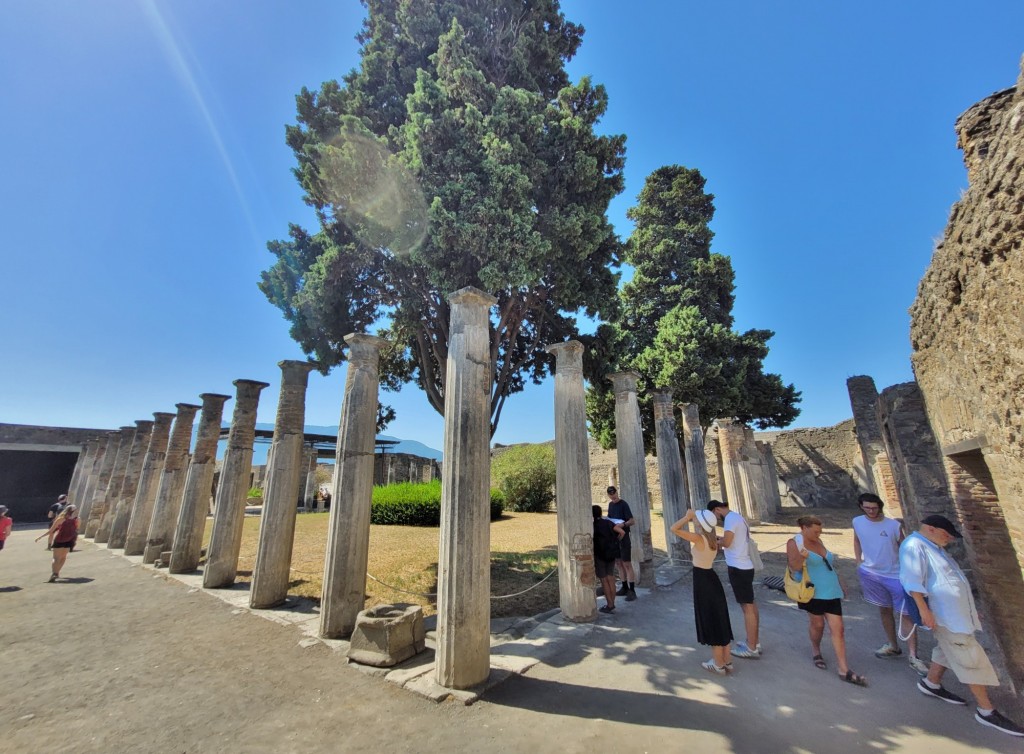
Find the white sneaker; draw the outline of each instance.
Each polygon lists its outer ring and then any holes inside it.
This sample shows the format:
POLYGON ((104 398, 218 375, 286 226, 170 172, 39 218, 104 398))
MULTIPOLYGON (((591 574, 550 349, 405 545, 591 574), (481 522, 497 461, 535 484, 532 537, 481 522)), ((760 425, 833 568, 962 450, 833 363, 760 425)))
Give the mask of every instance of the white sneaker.
POLYGON ((731 654, 735 657, 746 659, 760 659, 762 653, 760 644, 757 645, 756 648, 752 649, 744 642, 737 642, 733 648, 731 654))
POLYGON ((708 671, 718 675, 726 675, 727 671, 725 667, 721 667, 716 665, 713 660, 709 660, 702 663, 701 662, 701 666, 708 671))
POLYGON ((895 657, 902 654, 902 650, 898 647, 894 646, 888 642, 874 652, 876 657, 881 658, 895 657))
POLYGON ((929 671, 929 664, 917 657, 911 655, 908 660, 910 667, 918 673, 926 676, 929 671))

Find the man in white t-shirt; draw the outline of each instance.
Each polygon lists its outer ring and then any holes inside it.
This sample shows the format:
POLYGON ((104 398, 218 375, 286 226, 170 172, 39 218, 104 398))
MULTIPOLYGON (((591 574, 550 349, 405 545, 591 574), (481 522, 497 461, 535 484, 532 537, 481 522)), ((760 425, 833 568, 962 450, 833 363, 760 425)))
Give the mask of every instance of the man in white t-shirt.
POLYGON ((746 520, 738 513, 730 510, 726 503, 716 500, 710 500, 706 508, 715 515, 726 531, 718 541, 723 550, 728 570, 729 581, 736 601, 743 611, 746 637, 746 642, 737 641, 732 650, 732 655, 740 658, 757 659, 761 657, 762 649, 759 640, 759 611, 755 601, 753 588, 754 566, 749 554, 750 531, 746 520))
POLYGON ((905 536, 901 521, 885 517, 883 510, 884 504, 880 497, 871 492, 859 495, 858 504, 864 514, 853 519, 855 557, 864 601, 879 607, 881 622, 888 641, 874 653, 879 658, 896 657, 903 654, 898 642, 895 617, 897 611, 902 613, 900 630, 905 635, 910 634, 907 643, 910 665, 921 674, 928 673, 928 665, 917 657, 917 638, 907 614, 915 614, 915 607, 900 583, 899 546, 905 536))

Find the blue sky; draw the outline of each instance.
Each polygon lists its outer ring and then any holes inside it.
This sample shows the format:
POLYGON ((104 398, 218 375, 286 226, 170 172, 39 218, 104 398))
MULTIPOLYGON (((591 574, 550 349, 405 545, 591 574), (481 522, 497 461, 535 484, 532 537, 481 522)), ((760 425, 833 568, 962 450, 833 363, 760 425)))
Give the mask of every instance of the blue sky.
MULTIPOLYGON (((291 172, 294 158, 284 142, 284 125, 294 121, 294 95, 356 66, 361 7, 355 2, 5 0, 0 6, 0 260, 4 315, 0 346, 0 422, 67 426, 117 427, 208 392, 232 393, 236 377, 267 380, 259 420, 274 421, 280 358, 304 358, 279 314, 255 287, 260 272, 271 263, 264 242, 285 236, 288 222, 312 223, 291 172)), ((570 76, 589 75, 609 89, 610 109, 600 128, 628 136, 626 191, 612 205, 611 218, 623 237, 630 231, 625 215, 649 172, 671 162, 701 169, 717 202, 714 250, 731 256, 737 275, 736 326, 776 330, 767 366, 803 391, 803 413, 794 426, 830 425, 850 416, 844 381, 853 374, 872 374, 880 387, 911 379, 907 308, 967 177, 955 146, 954 119, 975 101, 1016 82, 1024 41, 1024 2, 942 2, 783 3, 563 0, 563 11, 588 29, 570 76)), ((543 441, 553 437, 551 381, 509 400, 495 441, 543 441)), ((416 389, 383 397, 399 411, 387 433, 442 447, 442 421, 416 389)), ((345 370, 311 376, 306 423, 337 424, 345 370)))

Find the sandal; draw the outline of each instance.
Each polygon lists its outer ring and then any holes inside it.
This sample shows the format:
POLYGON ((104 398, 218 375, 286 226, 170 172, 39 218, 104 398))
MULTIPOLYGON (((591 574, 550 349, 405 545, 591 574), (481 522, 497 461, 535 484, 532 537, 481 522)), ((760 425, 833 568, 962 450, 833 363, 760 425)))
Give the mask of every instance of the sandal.
POLYGON ((851 670, 848 670, 844 675, 840 674, 839 676, 841 680, 858 686, 867 687, 868 683, 866 677, 855 673, 851 670))
POLYGON ((824 660, 822 655, 819 654, 812 657, 812 661, 815 667, 821 669, 827 669, 827 665, 824 660))

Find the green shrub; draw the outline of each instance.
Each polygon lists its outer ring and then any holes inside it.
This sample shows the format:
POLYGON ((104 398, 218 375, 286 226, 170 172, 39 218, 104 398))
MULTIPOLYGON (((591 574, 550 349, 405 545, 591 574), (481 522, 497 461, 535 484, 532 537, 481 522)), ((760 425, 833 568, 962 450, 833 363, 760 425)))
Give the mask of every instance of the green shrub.
MULTIPOLYGON (((374 487, 371 508, 371 523, 378 525, 434 526, 440 526, 441 504, 441 488, 440 479, 426 483, 404 483, 374 487)), ((491 490, 490 505, 490 517, 493 521, 503 514, 503 497, 499 490, 491 490)))
POLYGON ((548 444, 515 446, 501 452, 492 459, 492 485, 496 485, 504 495, 506 507, 511 511, 524 512, 548 512, 554 499, 555 469, 554 447, 548 444))
POLYGON ((252 499, 257 498, 262 499, 263 495, 263 489, 257 486, 254 486, 247 491, 247 499, 252 499))

